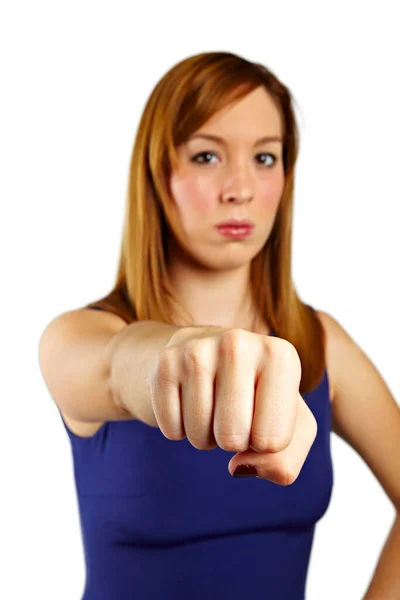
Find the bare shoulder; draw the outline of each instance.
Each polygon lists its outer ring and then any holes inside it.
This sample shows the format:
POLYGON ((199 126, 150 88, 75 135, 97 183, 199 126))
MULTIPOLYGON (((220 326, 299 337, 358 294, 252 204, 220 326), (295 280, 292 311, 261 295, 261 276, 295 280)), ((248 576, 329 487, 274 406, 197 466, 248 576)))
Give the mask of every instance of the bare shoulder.
POLYGON ((339 334, 339 330, 340 326, 336 320, 328 313, 323 311, 316 311, 319 319, 324 329, 326 342, 325 346, 326 366, 328 375, 330 394, 330 401, 333 402, 335 394, 337 371, 340 367, 338 363, 338 355, 336 351, 336 346, 335 341, 339 334))
MULTIPOLYGON (((326 361, 331 390, 331 401, 336 405, 339 401, 339 396, 343 397, 343 387, 349 388, 350 381, 357 380, 355 373, 359 370, 365 376, 366 370, 371 370, 373 366, 370 360, 362 349, 339 321, 330 314, 324 311, 316 311, 319 318, 324 328, 326 336, 326 361)), ((356 393, 355 388, 352 392, 356 393)), ((348 390, 347 395, 351 394, 348 390)))

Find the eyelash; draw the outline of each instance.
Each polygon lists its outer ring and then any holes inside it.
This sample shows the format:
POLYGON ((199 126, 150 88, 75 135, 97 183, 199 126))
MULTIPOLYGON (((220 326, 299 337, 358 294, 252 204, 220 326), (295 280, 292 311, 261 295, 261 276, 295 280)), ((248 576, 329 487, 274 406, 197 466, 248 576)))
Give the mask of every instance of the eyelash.
MULTIPOLYGON (((215 154, 217 153, 210 151, 205 151, 197 154, 191 158, 191 162, 193 162, 199 165, 207 165, 211 163, 207 162, 199 162, 196 160, 199 156, 203 156, 209 154, 217 155, 215 154)), ((261 153, 256 156, 272 156, 272 157, 274 161, 272 165, 267 165, 266 168, 272 168, 278 160, 277 156, 271 153, 261 153)), ((263 165, 266 163, 262 163, 263 165)))

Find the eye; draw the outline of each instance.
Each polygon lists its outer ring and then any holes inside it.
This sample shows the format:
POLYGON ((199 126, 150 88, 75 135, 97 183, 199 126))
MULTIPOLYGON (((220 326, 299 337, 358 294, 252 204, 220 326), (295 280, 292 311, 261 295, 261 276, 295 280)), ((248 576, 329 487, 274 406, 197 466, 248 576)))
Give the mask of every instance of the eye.
MULTIPOLYGON (((209 164, 211 163, 205 160, 199 161, 197 159, 200 157, 206 157, 211 155, 215 156, 217 155, 213 152, 209 151, 204 151, 193 156, 190 161, 200 165, 209 164)), ((271 166, 262 161, 261 164, 270 168, 276 163, 277 159, 276 155, 275 155, 271 153, 262 153, 255 156, 260 157, 262 157, 269 156, 273 158, 273 162, 271 166)))
POLYGON ((198 164, 210 164, 206 161, 207 162, 201 161, 200 162, 197 160, 199 157, 203 157, 212 155, 216 156, 215 153, 207 151, 205 151, 195 155, 195 156, 191 158, 191 161, 198 164))
MULTIPOLYGON (((269 156, 273 158, 273 164, 269 166, 273 166, 277 161, 277 156, 271 153, 262 153, 257 155, 258 157, 263 156, 269 156)), ((265 164, 264 161, 262 164, 266 165, 265 164)))

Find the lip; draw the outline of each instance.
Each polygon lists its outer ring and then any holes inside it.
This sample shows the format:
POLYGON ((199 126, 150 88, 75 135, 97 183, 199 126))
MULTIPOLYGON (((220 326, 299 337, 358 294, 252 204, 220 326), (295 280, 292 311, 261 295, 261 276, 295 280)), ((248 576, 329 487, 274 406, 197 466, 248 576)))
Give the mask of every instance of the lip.
POLYGON ((240 220, 238 219, 230 219, 232 220, 225 221, 220 223, 216 225, 217 228, 226 227, 237 227, 235 228, 244 227, 254 227, 254 223, 252 221, 245 219, 240 220))
POLYGON ((221 236, 235 240, 239 240, 244 239, 250 236, 254 230, 254 226, 243 225, 239 226, 235 225, 234 226, 230 225, 225 226, 225 225, 221 226, 221 225, 215 228, 221 236))

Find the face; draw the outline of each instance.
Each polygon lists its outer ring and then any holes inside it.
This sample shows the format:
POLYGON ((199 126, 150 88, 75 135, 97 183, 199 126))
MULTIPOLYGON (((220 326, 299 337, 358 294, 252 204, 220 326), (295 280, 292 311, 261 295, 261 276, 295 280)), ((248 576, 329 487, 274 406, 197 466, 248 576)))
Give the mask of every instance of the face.
POLYGON ((259 252, 267 241, 274 223, 284 185, 284 172, 282 158, 283 141, 257 142, 262 137, 282 137, 281 117, 271 98, 263 87, 259 88, 215 115, 178 148, 179 169, 171 174, 170 187, 174 202, 173 207, 174 218, 178 220, 183 237, 179 244, 173 239, 170 244, 170 260, 190 262, 211 269, 229 269, 241 267, 250 262, 259 252), (235 239, 223 236, 216 228, 216 224, 233 218, 250 219, 255 225, 251 234, 245 238, 235 239), (200 137, 201 134, 220 137, 220 142, 200 137))

